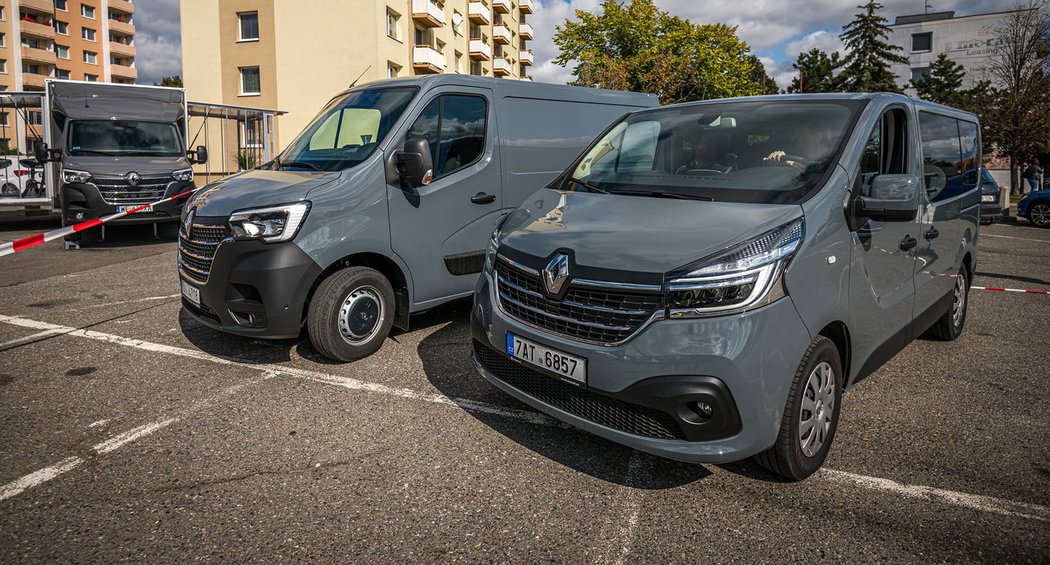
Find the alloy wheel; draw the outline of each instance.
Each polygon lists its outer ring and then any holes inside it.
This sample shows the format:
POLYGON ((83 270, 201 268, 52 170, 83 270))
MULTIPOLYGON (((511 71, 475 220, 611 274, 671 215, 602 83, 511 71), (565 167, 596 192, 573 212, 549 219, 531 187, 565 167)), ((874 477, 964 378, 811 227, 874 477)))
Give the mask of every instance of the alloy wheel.
POLYGON ((957 329, 961 326, 965 312, 967 296, 967 281, 965 272, 960 272, 956 278, 956 282, 954 292, 954 298, 952 310, 952 320, 953 324, 957 329))
POLYGON ((1038 226, 1043 227, 1050 225, 1050 204, 1039 203, 1032 206, 1029 212, 1029 218, 1032 223, 1038 226))

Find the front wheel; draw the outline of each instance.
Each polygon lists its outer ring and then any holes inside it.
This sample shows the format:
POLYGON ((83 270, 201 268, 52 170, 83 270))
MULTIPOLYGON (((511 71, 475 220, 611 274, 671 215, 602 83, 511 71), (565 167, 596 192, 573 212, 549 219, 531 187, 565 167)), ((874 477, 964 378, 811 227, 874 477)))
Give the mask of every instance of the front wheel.
POLYGON ((1039 227, 1046 228, 1050 228, 1050 203, 1044 202, 1037 202, 1030 207, 1026 218, 1033 224, 1039 227))
POLYGON ((389 282, 380 272, 364 267, 349 267, 336 272, 323 281, 317 289, 309 306, 307 317, 307 328, 312 345, 324 356, 337 361, 348 362, 367 357, 378 350, 389 333, 394 319, 394 292, 389 282))
POLYGON ((770 471, 791 480, 799 481, 809 477, 821 467, 829 451, 836 431, 840 410, 843 379, 840 355, 834 343, 822 336, 818 336, 811 344, 804 355, 791 386, 776 442, 770 449, 755 456, 756 462, 770 471))

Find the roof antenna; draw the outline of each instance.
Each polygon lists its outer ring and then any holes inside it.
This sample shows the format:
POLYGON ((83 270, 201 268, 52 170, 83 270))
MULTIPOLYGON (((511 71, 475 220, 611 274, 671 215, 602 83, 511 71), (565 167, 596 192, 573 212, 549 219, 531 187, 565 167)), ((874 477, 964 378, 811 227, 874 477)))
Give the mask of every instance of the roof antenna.
POLYGON ((369 71, 372 65, 370 64, 349 86, 348 88, 351 88, 355 86, 358 80, 366 73, 369 71))

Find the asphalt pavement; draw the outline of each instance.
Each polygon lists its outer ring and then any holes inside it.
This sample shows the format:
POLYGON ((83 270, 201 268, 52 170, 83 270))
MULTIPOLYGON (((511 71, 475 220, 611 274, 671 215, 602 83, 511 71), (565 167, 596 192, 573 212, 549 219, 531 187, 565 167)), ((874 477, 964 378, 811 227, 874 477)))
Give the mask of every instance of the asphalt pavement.
MULTIPOLYGON (((321 358, 305 339, 265 341, 228 336, 203 327, 180 312, 173 242, 141 227, 108 230, 106 243, 66 252, 57 241, 0 260, 0 561, 173 562, 177 561, 476 562, 811 562, 823 559, 906 562, 1050 562, 1050 354, 1050 295, 973 290, 965 334, 953 343, 919 340, 846 394, 835 444, 823 471, 802 483, 785 483, 747 461, 723 466, 685 464, 644 455, 553 421, 490 387, 470 366, 469 302, 457 302, 413 318, 410 332, 396 332, 376 355, 352 364, 333 364, 321 358)), ((1050 232, 1021 223, 982 227, 975 285, 1050 291, 1050 232)), ((0 223, 0 240, 7 241, 50 227, 45 220, 0 223)))

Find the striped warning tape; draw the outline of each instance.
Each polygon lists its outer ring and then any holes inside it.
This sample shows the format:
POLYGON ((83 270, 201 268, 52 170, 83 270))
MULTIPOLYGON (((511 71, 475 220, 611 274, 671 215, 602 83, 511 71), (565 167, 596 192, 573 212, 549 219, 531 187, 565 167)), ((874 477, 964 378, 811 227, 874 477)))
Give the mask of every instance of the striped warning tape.
POLYGON ((0 244, 0 257, 15 253, 44 243, 98 226, 115 219, 127 216, 151 207, 183 197, 193 193, 197 189, 192 189, 152 203, 143 205, 100 218, 89 220, 47 232, 31 236, 14 241, 0 244))
POLYGON ((1050 291, 1042 290, 1020 289, 1016 289, 997 287, 971 286, 971 289, 991 291, 1010 292, 1034 294, 1045 295, 1050 295, 1050 291))

